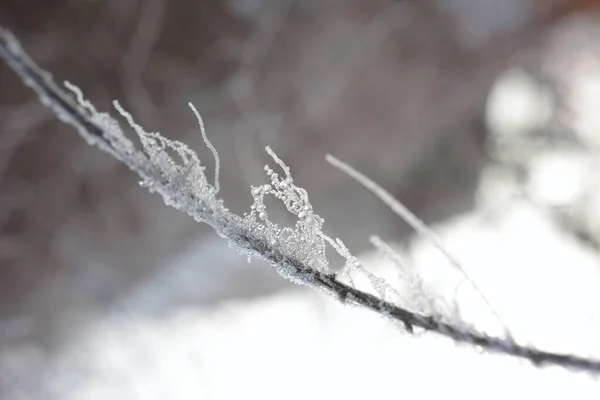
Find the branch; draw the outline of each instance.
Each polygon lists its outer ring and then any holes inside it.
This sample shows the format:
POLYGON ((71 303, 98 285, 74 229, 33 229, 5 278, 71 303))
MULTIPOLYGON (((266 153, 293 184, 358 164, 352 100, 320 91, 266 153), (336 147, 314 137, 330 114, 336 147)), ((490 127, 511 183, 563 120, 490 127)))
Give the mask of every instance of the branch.
POLYGON ((334 240, 321 233, 322 219, 313 212, 305 191, 295 186, 288 168, 268 149, 275 162, 282 167, 286 177, 281 178, 269 168, 265 167, 272 183, 253 188, 252 193, 255 201, 250 214, 243 217, 230 213, 215 196, 218 189, 208 183, 197 156, 182 143, 166 139, 157 133, 145 133, 117 103, 116 108, 130 123, 142 141, 144 152, 137 150, 123 135, 116 121, 106 114, 98 113, 90 103, 86 102, 78 89, 68 85, 78 98, 75 103, 67 93, 53 82, 51 75, 41 69, 30 59, 10 32, 0 27, 0 55, 27 86, 38 94, 43 104, 47 106, 63 121, 75 127, 84 139, 112 155, 139 174, 149 190, 159 192, 168 204, 213 227, 218 234, 227 239, 246 254, 269 261, 279 274, 295 283, 305 285, 336 298, 345 304, 357 305, 405 324, 410 331, 416 327, 450 338, 459 343, 477 346, 488 351, 518 357, 539 365, 557 365, 575 370, 600 373, 600 361, 571 355, 553 353, 518 344, 510 337, 493 337, 479 331, 463 322, 447 323, 436 317, 411 311, 385 300, 383 295, 379 297, 356 288, 341 281, 339 276, 327 268, 327 261, 324 257, 324 245, 329 244, 346 258, 348 267, 361 268, 357 260, 352 256, 339 239, 334 240), (278 228, 267 218, 262 199, 266 193, 278 197, 299 219, 296 230, 278 228), (166 147, 177 152, 185 162, 177 166, 165 151, 166 147))

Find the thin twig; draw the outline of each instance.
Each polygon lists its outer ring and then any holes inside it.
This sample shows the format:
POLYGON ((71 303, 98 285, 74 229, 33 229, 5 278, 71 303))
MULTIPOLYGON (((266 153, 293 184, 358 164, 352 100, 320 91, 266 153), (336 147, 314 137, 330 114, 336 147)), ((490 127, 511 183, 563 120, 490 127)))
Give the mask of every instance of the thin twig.
POLYGON ((354 168, 331 155, 327 153, 326 161, 349 176, 354 179, 372 193, 410 226, 421 238, 426 240, 433 244, 444 256, 457 271, 469 282, 476 292, 483 300, 496 319, 502 326, 508 337, 508 330, 499 314, 473 279, 469 275, 453 255, 448 251, 446 246, 442 242, 441 238, 403 204, 374 181, 354 168))
MULTIPOLYGON (((283 275, 297 283, 307 285, 339 299, 342 303, 358 305, 401 322, 409 326, 414 326, 452 339, 457 342, 477 346, 490 352, 505 354, 528 360, 537 365, 557 365, 572 369, 600 374, 600 361, 570 355, 553 353, 517 344, 511 338, 492 337, 464 324, 444 322, 435 317, 416 313, 393 304, 376 296, 354 288, 340 281, 335 273, 320 271, 291 256, 248 228, 240 224, 236 225, 226 216, 209 215, 212 211, 203 211, 212 218, 210 224, 218 233, 232 241, 236 246, 270 262, 283 275)), ((125 163, 144 178, 154 173, 151 168, 143 169, 126 162, 129 155, 122 153, 127 150, 113 145, 111 135, 91 120, 88 110, 74 103, 65 92, 54 83, 50 75, 38 67, 23 51, 20 45, 10 32, 0 27, 0 55, 22 80, 28 86, 38 93, 43 103, 51 109, 61 120, 74 126, 87 141, 99 147, 125 163)), ((177 188, 169 183, 158 180, 158 189, 164 193, 177 188)), ((175 204, 174 206, 192 215, 194 210, 175 204)), ((196 211, 196 216, 201 212, 196 211)))

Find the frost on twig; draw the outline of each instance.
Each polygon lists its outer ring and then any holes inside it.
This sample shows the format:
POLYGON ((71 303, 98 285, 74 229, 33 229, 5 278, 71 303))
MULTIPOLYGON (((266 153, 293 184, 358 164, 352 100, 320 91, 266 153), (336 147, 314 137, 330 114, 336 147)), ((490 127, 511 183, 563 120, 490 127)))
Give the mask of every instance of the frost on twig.
MULTIPOLYGON (((151 191, 160 193, 167 204, 187 213, 198 221, 206 223, 248 257, 257 257, 269 261, 282 276, 296 283, 308 286, 335 297, 344 303, 363 307, 402 323, 411 331, 413 326, 445 336, 458 342, 480 347, 489 351, 524 358, 536 364, 552 364, 600 374, 600 361, 569 355, 552 353, 517 344, 509 337, 493 337, 481 332, 458 319, 447 322, 431 314, 413 311, 396 304, 389 298, 395 292, 385 281, 368 272, 358 259, 354 257, 339 238, 331 238, 322 232, 324 220, 315 213, 305 190, 295 184, 288 168, 269 147, 267 151, 281 172, 277 171, 270 166, 264 168, 271 182, 251 188, 251 195, 254 201, 250 211, 242 216, 231 213, 217 196, 219 189, 218 177, 220 164, 216 151, 206 137, 202 120, 196 112, 204 140, 215 156, 215 179, 211 184, 204 173, 205 168, 195 153, 181 142, 167 139, 157 132, 146 132, 118 102, 114 103, 115 108, 134 130, 142 145, 141 151, 126 137, 118 122, 108 114, 97 111, 74 85, 66 84, 75 99, 54 83, 50 74, 42 70, 28 57, 12 34, 0 27, 0 56, 60 119, 73 126, 87 142, 109 153, 139 175, 142 184, 151 191), (295 226, 282 228, 270 220, 264 202, 265 196, 275 196, 297 219, 295 226), (328 245, 345 259, 345 268, 337 275, 329 267, 326 251, 328 245), (352 278, 358 274, 366 276, 374 292, 354 287, 352 278)), ((367 186, 395 211, 409 222, 425 237, 438 243, 424 225, 377 185, 339 160, 328 156, 328 160, 367 186)))
MULTIPOLYGON (((500 324, 502 325, 506 336, 509 337, 509 331, 504 325, 502 320, 484 294, 466 272, 457 260, 450 253, 442 243, 441 239, 421 220, 415 215, 410 210, 374 181, 352 167, 331 155, 327 154, 326 159, 329 163, 360 183, 377 197, 410 226, 414 229, 419 236, 431 243, 441 252, 450 263, 476 291, 500 324)), ((392 250, 388 248, 386 252, 389 254, 392 250)))
POLYGON ((400 253, 394 249, 387 243, 378 236, 371 236, 369 239, 372 245, 381 253, 393 262, 399 268, 401 281, 405 283, 417 311, 432 315, 437 314, 440 307, 436 304, 436 300, 425 290, 423 282, 417 274, 408 266, 400 253))

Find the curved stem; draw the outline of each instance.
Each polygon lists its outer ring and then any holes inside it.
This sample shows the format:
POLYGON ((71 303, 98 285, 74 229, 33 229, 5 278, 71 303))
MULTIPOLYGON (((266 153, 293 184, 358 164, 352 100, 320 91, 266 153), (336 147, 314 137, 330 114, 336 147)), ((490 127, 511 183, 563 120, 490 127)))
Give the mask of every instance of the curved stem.
MULTIPOLYGON (((419 314, 386 301, 376 296, 354 288, 338 280, 336 274, 321 272, 286 254, 252 232, 233 228, 229 221, 224 220, 222 225, 212 225, 220 234, 229 239, 240 248, 252 252, 259 257, 272 263, 281 275, 297 283, 306 285, 334 296, 343 303, 359 305, 365 308, 403 323, 409 328, 416 327, 450 338, 458 342, 480 347, 491 352, 509 355, 528 360, 537 365, 557 365, 572 369, 596 373, 600 373, 600 361, 572 355, 562 354, 539 350, 532 347, 519 345, 509 338, 495 337, 487 335, 463 324, 445 322, 433 316, 419 314)), ((67 94, 53 82, 51 75, 41 69, 30 59, 10 32, 0 27, 0 55, 22 80, 24 84, 36 91, 43 103, 47 106, 63 121, 75 127, 82 136, 90 143, 98 146, 121 161, 124 157, 120 150, 112 146, 110 136, 91 120, 86 110, 73 102, 67 94)))

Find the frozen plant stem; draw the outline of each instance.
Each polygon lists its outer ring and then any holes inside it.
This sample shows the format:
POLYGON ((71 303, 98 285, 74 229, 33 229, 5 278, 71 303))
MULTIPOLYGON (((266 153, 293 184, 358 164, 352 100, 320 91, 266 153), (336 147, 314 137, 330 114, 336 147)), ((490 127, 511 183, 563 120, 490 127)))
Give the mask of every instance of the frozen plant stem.
MULTIPOLYGON (((385 204, 397 215, 411 226, 417 233, 420 237, 430 242, 448 259, 450 263, 471 285, 483 300, 499 322, 504 326, 502 320, 484 294, 477 285, 464 270, 458 261, 447 251, 440 238, 421 220, 415 215, 405 206, 375 182, 349 165, 329 154, 326 154, 326 161, 348 175, 374 194, 379 199, 385 204)), ((505 332, 508 336, 508 329, 504 327, 505 332)))
POLYGON ((215 161, 215 176, 214 181, 215 193, 218 193, 220 189, 219 177, 220 167, 220 160, 217 152, 215 148, 209 140, 206 134, 204 123, 202 118, 200 114, 195 107, 191 102, 187 103, 195 115, 198 121, 204 142, 211 151, 214 157, 215 161))
MULTIPOLYGON (((411 330, 416 327, 442 335, 458 342, 480 347, 489 351, 523 358, 537 365, 546 364, 558 365, 572 369, 600 373, 600 361, 570 355, 548 352, 515 343, 510 337, 491 337, 460 321, 449 323, 430 315, 421 314, 396 305, 385 299, 385 284, 373 279, 379 296, 355 288, 352 284, 344 283, 336 273, 329 269, 324 249, 328 244, 346 259, 346 269, 360 273, 366 271, 339 239, 332 239, 322 232, 323 219, 314 213, 306 192, 294 184, 289 168, 268 148, 268 152, 284 173, 281 177, 268 166, 264 167, 272 183, 252 188, 253 205, 250 213, 241 216, 231 213, 216 196, 219 190, 218 176, 219 160, 214 148, 207 139, 199 113, 191 106, 198 119, 205 142, 215 156, 215 179, 213 184, 208 183, 197 155, 181 142, 168 140, 159 134, 145 132, 116 101, 114 106, 129 123, 141 140, 143 151, 138 150, 125 136, 116 121, 107 114, 96 111, 75 86, 66 85, 75 95, 77 101, 54 83, 50 74, 42 70, 30 59, 10 32, 0 27, 0 55, 26 85, 37 93, 44 105, 48 107, 63 121, 75 127, 79 133, 89 144, 97 146, 125 164, 142 178, 142 184, 161 194, 167 204, 187 213, 198 221, 209 224, 221 236, 227 239, 245 254, 269 261, 283 277, 333 296, 343 303, 358 305, 403 323, 411 330), (263 201, 265 195, 274 196, 283 202, 287 209, 299 218, 295 228, 280 228, 269 220, 263 201), (184 162, 176 163, 165 149, 176 152, 184 162)), ((335 160, 329 156, 329 161, 336 164, 335 160)), ((557 319, 565 317, 557 314, 557 319)))

